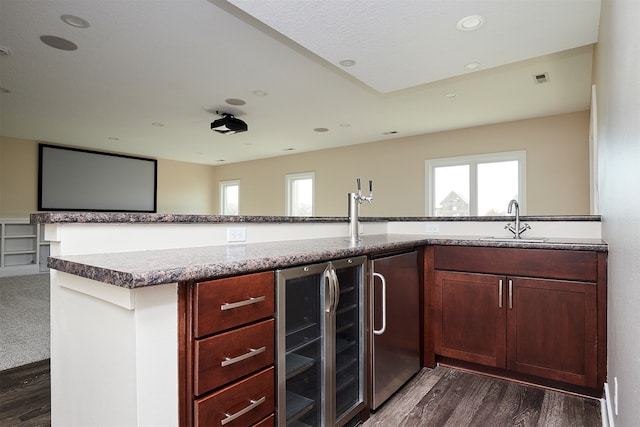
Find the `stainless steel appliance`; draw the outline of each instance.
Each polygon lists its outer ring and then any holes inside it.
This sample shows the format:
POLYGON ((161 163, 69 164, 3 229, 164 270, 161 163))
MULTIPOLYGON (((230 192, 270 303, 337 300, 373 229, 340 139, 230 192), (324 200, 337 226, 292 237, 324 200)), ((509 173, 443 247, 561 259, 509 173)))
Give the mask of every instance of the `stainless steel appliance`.
POLYGON ((278 381, 277 404, 277 426, 343 426, 358 421, 360 413, 366 405, 365 312, 364 282, 366 257, 360 257, 280 270, 276 270, 277 318, 277 375, 278 381))
POLYGON ((371 325, 371 384, 372 392, 368 403, 374 411, 421 368, 420 355, 420 335, 418 259, 416 250, 410 252, 373 258, 371 262, 371 296, 372 300, 371 325))

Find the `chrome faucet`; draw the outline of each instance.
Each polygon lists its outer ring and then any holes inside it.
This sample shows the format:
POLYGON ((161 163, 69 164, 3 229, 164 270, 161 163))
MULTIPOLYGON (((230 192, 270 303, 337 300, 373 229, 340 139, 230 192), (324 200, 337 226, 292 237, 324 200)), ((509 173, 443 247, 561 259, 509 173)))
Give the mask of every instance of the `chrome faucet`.
POLYGON ((514 234, 514 239, 521 239, 521 233, 531 228, 529 224, 524 224, 521 228, 520 222, 519 205, 517 200, 513 199, 509 202, 507 214, 511 214, 514 206, 515 206, 515 226, 512 226, 509 222, 504 228, 510 231, 514 234))
POLYGON ((357 178, 357 193, 348 193, 348 206, 349 226, 350 242, 356 242, 360 241, 359 234, 359 210, 360 204, 364 201, 371 203, 373 199, 372 182, 373 181, 369 180, 369 188, 370 194, 368 197, 362 195, 360 178, 357 178))

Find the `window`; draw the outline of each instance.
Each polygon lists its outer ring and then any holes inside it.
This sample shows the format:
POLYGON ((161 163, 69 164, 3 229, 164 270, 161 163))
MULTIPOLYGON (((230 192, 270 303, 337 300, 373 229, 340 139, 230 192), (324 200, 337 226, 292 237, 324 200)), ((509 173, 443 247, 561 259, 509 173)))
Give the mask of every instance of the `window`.
POLYGON ((312 216, 314 211, 314 172, 308 173, 303 173, 286 175, 286 190, 287 194, 286 203, 287 216, 312 216))
POLYGON ((223 215, 239 215, 239 191, 240 181, 226 181, 220 182, 220 213, 223 215))
POLYGON ((426 215, 431 216, 494 216, 507 215, 508 204, 511 199, 518 200, 521 214, 526 213, 525 177, 526 173, 526 152, 522 151, 510 152, 429 160, 425 161, 426 193, 426 215))

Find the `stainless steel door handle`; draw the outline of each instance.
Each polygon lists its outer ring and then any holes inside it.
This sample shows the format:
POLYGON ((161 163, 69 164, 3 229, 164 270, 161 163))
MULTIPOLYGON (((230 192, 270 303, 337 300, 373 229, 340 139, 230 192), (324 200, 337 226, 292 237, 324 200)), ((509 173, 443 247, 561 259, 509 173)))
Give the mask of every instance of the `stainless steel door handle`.
POLYGON ((223 311, 240 307, 261 302, 265 300, 265 296, 262 296, 258 297, 252 297, 246 300, 241 301, 232 303, 226 303, 222 305, 221 304, 220 310, 223 311))
POLYGON ((335 303, 335 288, 333 283, 332 274, 331 276, 332 267, 328 266, 325 270, 323 274, 324 279, 325 283, 325 312, 330 314, 333 310, 333 306, 335 303), (328 293, 328 299, 327 296, 327 291, 328 293))
POLYGON ((510 280, 508 280, 508 284, 509 290, 508 289, 509 295, 509 309, 513 309, 513 282, 510 278, 510 280))
POLYGON ((334 311, 337 311, 339 302, 340 300, 340 287, 339 282, 335 268, 332 268, 331 271, 332 280, 334 284, 334 311))
POLYGON ((382 326, 380 330, 376 330, 374 324, 373 331, 373 335, 381 335, 385 332, 386 328, 386 281, 383 275, 378 273, 373 272, 374 283, 376 277, 380 278, 382 286, 382 326))
POLYGON ((249 352, 233 358, 226 357, 224 361, 221 362, 221 366, 223 367, 231 365, 262 353, 266 350, 265 346, 255 349, 251 348, 249 352))
POLYGON ((250 405, 237 412, 233 414, 225 413, 225 418, 221 420, 221 425, 224 425, 228 423, 249 412, 254 409, 258 406, 266 401, 266 395, 257 400, 249 399, 250 405))
POLYGON ((499 308, 502 309, 503 307, 503 281, 501 278, 499 281, 499 308))

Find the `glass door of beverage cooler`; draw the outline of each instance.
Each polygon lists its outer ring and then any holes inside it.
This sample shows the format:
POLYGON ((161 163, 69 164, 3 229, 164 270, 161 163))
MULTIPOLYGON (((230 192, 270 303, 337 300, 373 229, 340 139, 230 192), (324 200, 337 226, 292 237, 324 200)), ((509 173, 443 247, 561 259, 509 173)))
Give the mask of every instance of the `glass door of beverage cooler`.
POLYGON ((365 406, 364 343, 363 289, 365 256, 333 262, 280 270, 276 272, 277 311, 278 387, 278 426, 342 426, 365 406))
POLYGON ((365 346, 364 339, 365 335, 364 290, 364 268, 365 257, 332 261, 339 284, 339 298, 335 315, 335 371, 334 375, 335 389, 336 425, 342 425, 363 409, 366 398, 364 394, 366 377, 365 372, 365 346))

